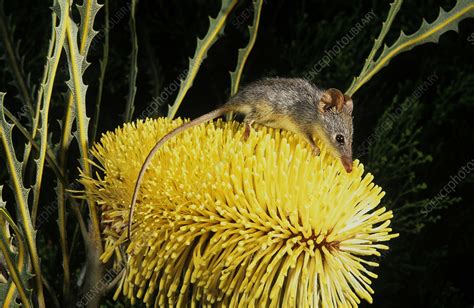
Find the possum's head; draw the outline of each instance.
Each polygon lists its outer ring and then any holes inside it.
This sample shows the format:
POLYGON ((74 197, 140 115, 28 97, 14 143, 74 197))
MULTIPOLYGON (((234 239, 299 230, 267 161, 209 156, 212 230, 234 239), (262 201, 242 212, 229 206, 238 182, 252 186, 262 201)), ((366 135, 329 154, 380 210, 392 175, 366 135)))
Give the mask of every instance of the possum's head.
POLYGON ((349 96, 345 95, 339 90, 332 88, 323 92, 318 104, 318 111, 320 115, 321 122, 321 126, 318 133, 325 143, 332 154, 340 159, 345 169, 348 173, 352 171, 352 149, 353 127, 352 115, 353 105, 353 101, 349 96))

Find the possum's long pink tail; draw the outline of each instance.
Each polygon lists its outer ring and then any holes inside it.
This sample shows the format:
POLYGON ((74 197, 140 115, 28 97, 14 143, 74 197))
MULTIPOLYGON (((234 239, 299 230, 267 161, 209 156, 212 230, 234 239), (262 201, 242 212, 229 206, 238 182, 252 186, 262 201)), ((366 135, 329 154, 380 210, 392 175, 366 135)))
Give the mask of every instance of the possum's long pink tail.
POLYGON ((168 133, 158 141, 149 153, 144 162, 141 168, 138 176, 136 181, 129 212, 128 231, 128 238, 130 241, 132 221, 133 219, 134 210, 142 180, 149 165, 153 157, 160 147, 170 139, 184 131, 189 128, 196 126, 200 124, 214 119, 225 114, 228 110, 227 105, 222 107, 201 116, 174 129, 168 133))

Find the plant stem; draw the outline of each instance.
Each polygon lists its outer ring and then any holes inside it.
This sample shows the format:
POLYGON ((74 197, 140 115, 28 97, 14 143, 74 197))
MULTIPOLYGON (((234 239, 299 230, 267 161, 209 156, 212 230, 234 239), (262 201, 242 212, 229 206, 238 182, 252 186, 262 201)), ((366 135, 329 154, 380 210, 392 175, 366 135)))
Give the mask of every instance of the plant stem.
POLYGON ((136 27, 136 22, 135 17, 137 0, 131 0, 131 6, 130 21, 129 21, 131 36, 132 45, 130 69, 129 80, 129 90, 126 108, 124 115, 124 122, 130 122, 132 118, 134 110, 134 104, 137 87, 136 86, 136 82, 138 70, 137 62, 138 54, 138 43, 136 27))

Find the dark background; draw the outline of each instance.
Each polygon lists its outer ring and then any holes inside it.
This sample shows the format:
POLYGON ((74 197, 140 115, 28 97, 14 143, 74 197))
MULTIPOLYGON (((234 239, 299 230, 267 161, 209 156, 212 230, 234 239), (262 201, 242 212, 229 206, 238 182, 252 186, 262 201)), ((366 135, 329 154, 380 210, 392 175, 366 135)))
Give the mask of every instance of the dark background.
MULTIPOLYGON (((381 267, 373 270, 380 276, 374 282, 374 307, 474 307, 474 220, 473 175, 471 170, 445 198, 427 211, 427 205, 474 156, 473 146, 474 90, 474 18, 461 21, 458 33, 452 31, 442 36, 439 44, 429 43, 398 56, 354 95, 354 156, 359 158, 387 193, 382 204, 394 210, 393 229, 401 235, 389 243, 391 249, 379 258, 381 267), (414 91, 435 73, 436 81, 417 99, 411 100, 414 91), (397 107, 408 100, 409 108, 398 116, 392 125, 388 124, 397 107)), ((323 87, 335 87, 345 90, 360 71, 389 9, 389 1, 293 1, 273 0, 264 4, 258 38, 244 71, 243 84, 268 76, 301 77, 358 22, 372 9, 376 16, 312 81, 323 87)), ((194 54, 197 36, 201 38, 207 33, 209 15, 215 17, 220 7, 220 1, 139 1, 137 17, 139 62, 134 118, 139 117, 149 104, 188 67, 188 58, 194 54)), ((238 48, 244 47, 248 39, 247 25, 251 22, 252 1, 241 1, 232 14, 223 36, 211 49, 177 115, 192 118, 205 113, 225 102, 230 92, 229 71, 235 68, 238 48), (246 11, 250 11, 249 18, 244 17, 246 11)), ((114 15, 127 5, 128 1, 110 1, 111 24, 110 51, 105 81, 102 110, 99 119, 99 132, 111 130, 123 123, 122 116, 126 101, 131 48, 128 15, 118 18, 114 15)), ((6 0, 4 9, 16 28, 14 37, 17 42, 20 38, 19 53, 24 56, 24 70, 29 73, 33 84, 38 84, 42 73, 50 32, 50 1, 38 0, 22 1, 6 0)), ((440 6, 446 10, 453 8, 454 1, 409 0, 404 3, 386 39, 389 44, 398 37, 401 29, 409 34, 417 30, 423 17, 431 22, 437 17, 440 6)), ((51 223, 41 226, 38 239, 43 266, 48 279, 60 290, 61 273, 55 269, 60 261, 56 223, 52 217, 51 223)), ((104 38, 98 35, 89 53, 91 65, 85 75, 88 86, 88 115, 92 117, 97 90, 97 79, 104 38)), ((17 92, 10 83, 11 76, 0 60, 0 89, 9 93, 8 107, 16 114, 21 111, 21 102, 13 97, 17 92)), ((60 90, 55 92, 50 119, 61 119, 64 111, 64 98, 60 90)), ((71 267, 79 270, 83 257, 80 242, 76 244, 71 267)), ((67 72, 62 61, 62 71, 57 79, 56 89, 66 89, 67 72)), ((176 92, 152 116, 167 115, 167 104, 173 104, 176 92)), ((96 18, 95 29, 102 30, 104 22, 104 14, 102 9, 96 18)), ((59 124, 51 122, 52 141, 58 141, 59 124)), ((42 193, 42 202, 51 203, 55 195, 42 193)), ((1 162, 0 178, 3 183, 9 178, 1 162)), ((72 180, 78 163, 72 160, 70 169, 72 180)), ((111 301, 112 294, 104 302, 107 306, 122 305, 111 301)))

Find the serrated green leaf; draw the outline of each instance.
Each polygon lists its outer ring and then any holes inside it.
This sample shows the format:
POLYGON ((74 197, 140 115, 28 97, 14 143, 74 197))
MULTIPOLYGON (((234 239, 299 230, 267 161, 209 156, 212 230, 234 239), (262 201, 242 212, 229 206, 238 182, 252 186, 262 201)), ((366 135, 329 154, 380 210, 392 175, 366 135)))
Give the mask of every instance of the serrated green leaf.
MULTIPOLYGON (((87 117, 85 105, 87 87, 84 83, 82 78, 84 58, 80 53, 77 44, 77 38, 78 30, 77 26, 69 16, 67 23, 67 40, 64 45, 69 65, 69 69, 70 79, 66 83, 74 98, 76 110, 77 130, 75 134, 80 146, 81 157, 83 158, 88 156, 88 139, 87 135, 89 118, 87 117)), ((89 163, 83 159, 82 162, 82 168, 86 169, 89 163)))
MULTIPOLYGON (((77 6, 81 17, 81 26, 79 32, 80 41, 79 44, 79 54, 83 56, 80 67, 81 75, 82 75, 89 65, 87 58, 89 48, 93 39, 98 32, 93 29, 95 18, 102 5, 98 4, 96 0, 85 0, 81 6, 77 6)), ((62 133, 60 145, 60 161, 63 166, 65 163, 66 153, 74 136, 71 132, 73 123, 76 116, 75 104, 74 104, 72 92, 69 92, 69 97, 68 95, 66 114, 65 113, 62 129, 62 133)))
POLYGON ((24 187, 22 175, 22 163, 18 161, 15 152, 12 137, 12 133, 13 125, 6 121, 3 109, 3 102, 5 93, 0 93, 0 136, 5 154, 6 159, 6 163, 11 179, 16 202, 17 217, 26 238, 28 249, 35 275, 37 298, 40 306, 44 307, 44 300, 43 287, 41 279, 41 269, 39 263, 39 258, 36 245, 36 233, 34 230, 28 206, 28 200, 29 190, 24 187))
MULTIPOLYGON (((244 67, 252 49, 255 43, 257 36, 262 6, 264 0, 253 0, 253 20, 252 25, 248 26, 249 32, 249 41, 247 45, 243 48, 239 49, 238 53, 238 57, 237 64, 235 70, 230 72, 231 82, 231 91, 230 96, 235 95, 238 91, 244 67)), ((227 120, 231 120, 235 115, 232 113, 228 113, 230 114, 226 115, 227 120)))
POLYGON ((82 55, 84 55, 82 66, 83 71, 81 73, 82 75, 90 64, 87 60, 86 56, 84 51, 88 51, 90 46, 93 39, 99 32, 93 29, 94 22, 96 15, 100 9, 104 5, 98 4, 97 0, 86 0, 80 5, 76 5, 81 17, 81 26, 79 32, 80 40, 80 44, 79 49, 82 55))
MULTIPOLYGON (((52 55, 55 39, 55 35, 56 15, 53 10, 51 21, 51 32, 48 50, 46 58, 46 62, 44 66, 42 79, 40 84, 38 90, 36 101, 36 108, 35 112, 32 123, 33 121, 31 132, 31 139, 35 140, 40 119, 40 114, 45 85, 48 71, 48 60, 52 55)), ((23 157, 23 161, 28 162, 31 153, 32 147, 36 144, 31 141, 25 146, 23 157)), ((47 152, 53 153, 48 146, 47 152)), ((56 5, 56 0, 54 0, 53 5, 56 5)), ((60 172, 58 167, 58 178, 59 176, 60 172)), ((23 168, 23 174, 27 171, 23 168)), ((35 221, 33 218, 33 222, 35 221)))
POLYGON ((62 50, 65 40, 66 26, 65 19, 68 18, 69 6, 65 1, 54 3, 53 10, 59 19, 59 23, 55 28, 55 40, 51 42, 54 46, 53 48, 52 56, 47 59, 47 77, 43 87, 44 87, 40 112, 40 126, 37 131, 40 135, 40 149, 38 158, 35 162, 37 167, 36 170, 36 180, 33 189, 33 195, 32 218, 34 222, 37 215, 39 203, 39 199, 44 169, 44 165, 48 143, 48 128, 49 110, 54 84, 54 82, 62 50))
POLYGON ((451 30, 457 31, 459 22, 464 19, 470 17, 474 17, 474 3, 469 0, 458 0, 455 6, 449 11, 445 11, 441 8, 438 16, 435 21, 429 23, 424 19, 419 29, 412 34, 407 35, 402 31, 397 40, 390 46, 385 45, 383 51, 376 61, 372 61, 366 64, 366 70, 361 73, 354 81, 346 93, 351 96, 363 85, 368 81, 382 68, 387 65, 394 57, 403 52, 410 50, 419 45, 431 42, 437 43, 441 35, 451 30))
MULTIPOLYGON (((7 122, 5 118, 4 110, 4 106, 3 104, 5 93, 0 93, 0 135, 7 160, 7 166, 10 172, 12 183, 13 188, 15 192, 15 197, 18 205, 17 209, 20 216, 22 218, 25 216, 21 214, 20 210, 24 208, 27 214, 26 214, 29 218, 29 210, 27 202, 29 193, 29 189, 26 189, 23 184, 21 173, 22 165, 23 163, 17 160, 15 153, 12 137, 12 132, 14 125, 7 122)), ((25 221, 21 222, 25 224, 25 221)))
POLYGON ((369 68, 373 61, 375 55, 382 45, 386 35, 391 27, 392 23, 399 11, 403 2, 402 0, 396 0, 390 4, 390 10, 387 17, 386 21, 382 23, 382 28, 380 33, 378 37, 374 40, 374 45, 368 57, 365 62, 362 72, 366 72, 369 68))
MULTIPOLYGON (((39 146, 34 139, 34 138, 14 115, 4 106, 3 108, 5 115, 13 124, 28 141, 27 146, 31 148, 32 147, 39 151, 40 147, 39 146)), ((58 178, 62 181, 64 180, 63 176, 60 171, 58 166, 55 161, 54 154, 51 148, 47 147, 46 156, 46 160, 51 168, 58 178)), ((22 172, 24 172, 25 167, 27 160, 24 156, 22 167, 22 172)))
MULTIPOLYGON (((66 21, 66 31, 67 39, 64 46, 68 61, 68 65, 70 80, 66 82, 69 88, 65 115, 62 123, 61 132, 62 130, 59 148, 59 163, 64 174, 67 174, 67 154, 70 144, 74 137, 78 142, 81 155, 81 163, 84 170, 90 170, 88 160, 88 147, 89 141, 88 137, 89 117, 87 117, 85 101, 86 101, 87 86, 83 82, 83 74, 90 64, 87 60, 87 55, 93 39, 98 32, 93 28, 96 15, 102 6, 97 3, 97 0, 84 0, 82 4, 77 6, 81 17, 80 30, 69 16, 66 21), (73 121, 76 120, 76 131, 71 134, 73 121), (79 34, 80 41, 76 40, 79 34)), ((58 221, 64 277, 63 293, 66 300, 70 295, 70 277, 66 219, 66 185, 59 182, 56 190, 58 202, 58 221)), ((97 247, 100 247, 100 233, 98 236, 98 219, 93 203, 89 201, 89 208, 93 224, 93 232, 96 239, 97 247)))
MULTIPOLYGON (((59 23, 54 29, 55 34, 54 38, 51 56, 47 57, 46 78, 43 86, 43 91, 41 108, 39 112, 40 118, 40 126, 37 131, 40 135, 40 147, 38 159, 36 161, 36 180, 33 189, 33 203, 31 220, 34 220, 38 211, 39 197, 43 175, 46 152, 48 141, 48 128, 49 110, 55 78, 65 39, 66 29, 66 25, 65 21, 68 17, 69 9, 69 5, 66 0, 53 3, 53 10, 55 14, 59 19, 59 23)), ((35 279, 37 287, 36 292, 38 299, 39 306, 44 307, 44 297, 41 271, 35 243, 35 233, 31 225, 22 226, 24 228, 35 274, 35 279)), ((56 18, 53 15, 53 20, 56 18)))
POLYGON ((207 33, 203 39, 197 39, 197 46, 193 58, 190 59, 188 72, 186 78, 181 81, 181 85, 176 99, 173 105, 169 106, 168 114, 168 118, 173 119, 186 94, 192 85, 202 63, 207 56, 208 51, 217 40, 219 36, 223 32, 226 21, 230 13, 237 3, 237 0, 222 0, 220 11, 216 18, 209 17, 210 25, 207 33))
POLYGON ((9 274, 9 281, 5 284, 0 284, 0 295, 3 301, 3 306, 10 307, 16 304, 16 300, 18 296, 25 307, 31 307, 31 290, 26 289, 27 283, 31 276, 28 272, 28 258, 27 251, 25 248, 24 236, 20 229, 15 223, 9 214, 6 209, 6 204, 2 199, 2 186, 0 186, 0 249, 2 253, 6 268, 9 274), (16 252, 11 249, 11 237, 9 231, 10 226, 15 233, 15 234, 18 245, 16 252))
POLYGON ((249 55, 256 41, 259 24, 263 2, 263 0, 253 0, 253 20, 252 25, 249 26, 249 41, 247 45, 243 48, 239 49, 237 65, 235 71, 230 72, 231 80, 231 96, 235 95, 238 90, 242 74, 244 68, 249 55))
MULTIPOLYGON (((82 54, 79 49, 77 41, 78 28, 70 16, 66 20, 66 32, 67 40, 64 46, 67 57, 70 76, 70 80, 66 82, 74 98, 76 114, 76 125, 77 129, 74 134, 78 142, 81 155, 81 166, 85 174, 91 175, 91 169, 89 159, 89 149, 88 128, 90 119, 87 115, 86 110, 86 95, 87 87, 83 81, 83 72, 84 60, 87 50, 82 54)), ((102 245, 100 237, 100 230, 98 214, 95 206, 93 200, 89 200, 89 211, 92 222, 93 235, 94 239, 94 244, 100 254, 102 250, 102 245)))

